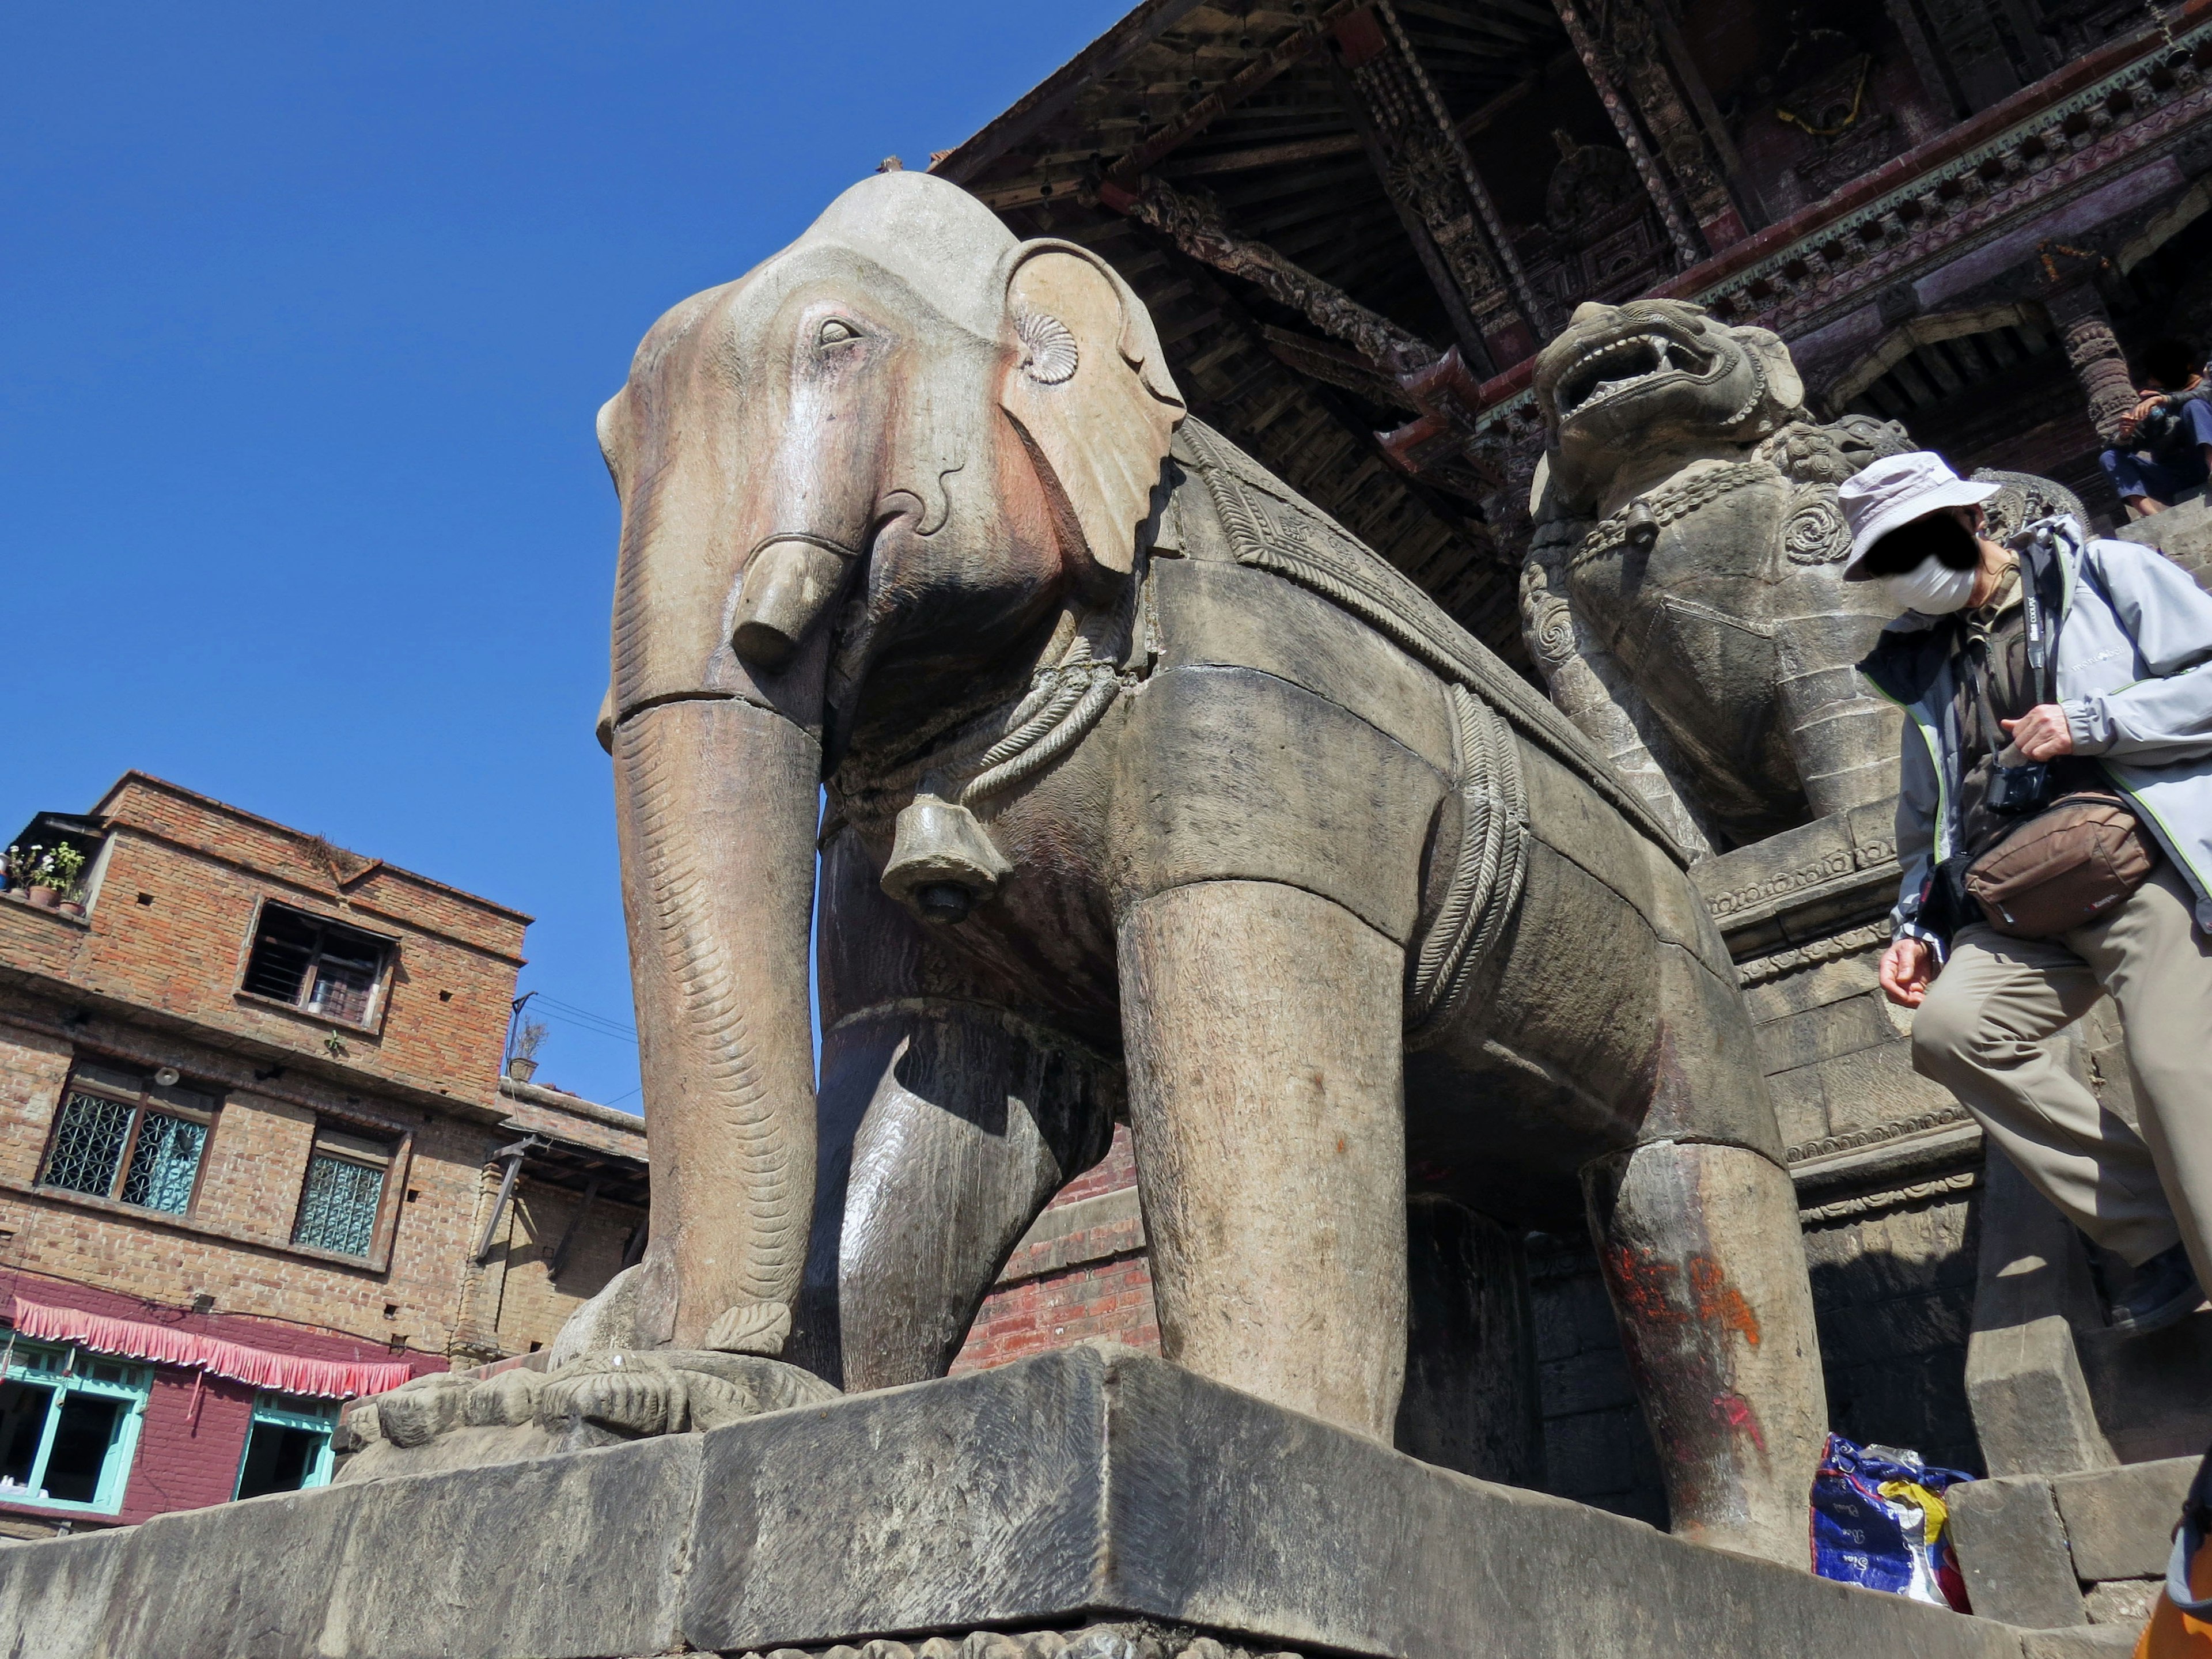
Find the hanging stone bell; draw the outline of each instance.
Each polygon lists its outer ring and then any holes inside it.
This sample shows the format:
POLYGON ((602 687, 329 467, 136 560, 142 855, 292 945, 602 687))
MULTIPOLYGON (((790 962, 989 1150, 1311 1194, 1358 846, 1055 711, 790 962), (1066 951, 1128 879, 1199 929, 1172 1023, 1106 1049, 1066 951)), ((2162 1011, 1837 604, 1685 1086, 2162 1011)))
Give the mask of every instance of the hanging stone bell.
POLYGON ((1659 521, 1645 501, 1639 499, 1628 508, 1625 521, 1625 532, 1626 539, 1640 550, 1649 550, 1656 540, 1661 526, 1659 521))
POLYGON ((1014 868, 999 852, 968 808, 927 793, 918 793, 896 820, 894 848, 881 883, 884 890, 927 922, 956 923, 965 919, 976 904, 989 897, 1014 868))

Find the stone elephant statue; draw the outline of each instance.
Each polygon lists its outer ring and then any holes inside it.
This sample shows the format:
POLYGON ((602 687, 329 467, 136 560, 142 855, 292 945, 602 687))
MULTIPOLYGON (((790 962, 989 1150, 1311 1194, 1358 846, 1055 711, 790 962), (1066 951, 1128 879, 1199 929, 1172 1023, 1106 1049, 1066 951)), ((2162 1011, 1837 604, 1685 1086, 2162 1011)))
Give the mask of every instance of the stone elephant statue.
POLYGON ((995 1275, 1042 1206, 1130 1122, 1165 1355, 1211 1377, 1367 1435, 1434 1448, 1400 1423, 1406 1376, 1481 1370, 1479 1345, 1408 1325, 1409 1281, 1457 1272, 1470 1215, 1515 1230, 1592 1226, 1682 1534, 1803 1565, 1805 1499, 1826 1418, 1795 1198, 1729 959, 1666 834, 1578 732, 1375 554, 1185 411, 1145 308, 1110 267, 1073 243, 1017 240, 973 198, 928 175, 891 172, 854 186, 789 249, 659 320, 599 425, 623 507, 604 738, 613 755, 654 1188, 648 1250, 556 1349, 781 1356, 848 1389, 942 1376, 995 1275), (809 1029, 809 933, 819 978, 820 1088, 809 1029))
POLYGON ((1694 851, 1720 850, 1893 794, 1899 715, 1852 672, 1892 616, 1876 585, 1840 581, 1850 543, 1834 487, 1870 460, 1914 447, 1903 427, 1856 415, 1824 425, 1807 416, 1801 380, 1782 339, 1764 329, 1725 326, 1686 301, 1643 299, 1618 307, 1587 302, 1537 357, 1532 388, 1547 428, 1547 449, 1531 493, 1536 526, 1522 578, 1523 629, 1559 703, 1594 738, 1674 832, 1694 851))

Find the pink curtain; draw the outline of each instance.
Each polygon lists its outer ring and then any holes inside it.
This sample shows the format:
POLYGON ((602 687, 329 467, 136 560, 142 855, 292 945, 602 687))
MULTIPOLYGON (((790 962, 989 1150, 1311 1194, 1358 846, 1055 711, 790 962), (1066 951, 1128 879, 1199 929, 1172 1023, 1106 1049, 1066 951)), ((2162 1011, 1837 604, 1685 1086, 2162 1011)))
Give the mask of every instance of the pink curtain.
POLYGON ((35 1303, 16 1297, 10 1302, 9 1318, 17 1331, 28 1338, 70 1342, 100 1352, 202 1370, 226 1378, 296 1395, 346 1398, 388 1391, 410 1380, 414 1371, 407 1363, 359 1363, 322 1360, 278 1353, 151 1324, 114 1319, 35 1303))

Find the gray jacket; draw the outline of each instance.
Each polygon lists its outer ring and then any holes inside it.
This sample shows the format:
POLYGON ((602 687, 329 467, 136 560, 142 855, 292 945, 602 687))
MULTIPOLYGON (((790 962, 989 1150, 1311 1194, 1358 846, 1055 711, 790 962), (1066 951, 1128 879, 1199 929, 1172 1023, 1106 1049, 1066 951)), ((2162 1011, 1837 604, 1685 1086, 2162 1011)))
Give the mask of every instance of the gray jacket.
MULTIPOLYGON (((2059 583, 2056 688, 2079 755, 2095 757, 2194 890, 2198 927, 2212 934, 2212 597, 2157 550, 2132 543, 2088 537, 2076 519, 2041 520, 2025 533, 2046 538, 2056 553, 2059 583)), ((1960 832, 1955 796, 1961 769, 1951 652, 1935 619, 1910 611, 1889 626, 1860 670, 1875 689, 1907 711, 1895 834, 1904 880, 1893 921, 1900 933, 1913 937, 1921 891, 1931 866, 1952 855, 1960 832)))

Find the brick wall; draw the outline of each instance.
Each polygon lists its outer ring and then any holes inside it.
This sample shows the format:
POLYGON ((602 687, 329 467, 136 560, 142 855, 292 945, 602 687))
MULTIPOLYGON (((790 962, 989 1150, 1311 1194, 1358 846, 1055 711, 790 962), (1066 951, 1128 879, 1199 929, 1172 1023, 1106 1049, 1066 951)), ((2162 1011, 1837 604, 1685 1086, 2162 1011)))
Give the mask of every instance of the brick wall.
POLYGON ((216 1052, 173 1040, 149 1049, 149 1037, 114 1022, 88 1021, 74 1043, 36 1029, 37 1006, 0 1000, 0 1268, 45 1273, 176 1307, 209 1293, 223 1310, 342 1329, 365 1340, 443 1354, 459 1322, 461 1264, 471 1243, 484 1163, 501 1136, 498 1129, 304 1082, 279 1096, 275 1081, 253 1085, 250 1068, 216 1052), (71 1054, 129 1064, 170 1063, 223 1099, 204 1152, 204 1174, 188 1215, 157 1216, 35 1186, 71 1054), (387 1178, 400 1185, 386 1267, 314 1255, 289 1243, 316 1121, 399 1138, 410 1152, 387 1178))
POLYGON ((517 1183, 514 1198, 486 1272, 497 1279, 480 1293, 489 1301, 489 1322, 503 1352, 524 1353, 550 1344, 570 1314, 620 1271, 623 1249, 644 1217, 641 1211, 628 1206, 596 1200, 569 1245, 557 1279, 552 1273, 552 1259, 583 1205, 582 1194, 567 1188, 535 1182, 526 1177, 517 1183))
POLYGON ((979 1311, 952 1368, 953 1375, 988 1368, 1090 1338, 1104 1337, 1157 1354, 1160 1339, 1141 1224, 1136 1215, 1134 1166, 1126 1127, 1117 1127, 1109 1156, 1059 1194, 1016 1250, 979 1311))
POLYGON ((340 878, 349 864, 324 860, 313 840, 134 774, 102 804, 112 822, 96 893, 73 954, 57 975, 88 991, 324 1061, 341 1057, 353 1071, 435 1092, 488 1100, 495 1091, 526 918, 407 873, 374 864, 349 881, 340 878), (397 940, 397 957, 372 1025, 360 1028, 240 995, 240 986, 259 905, 270 900, 397 940))

